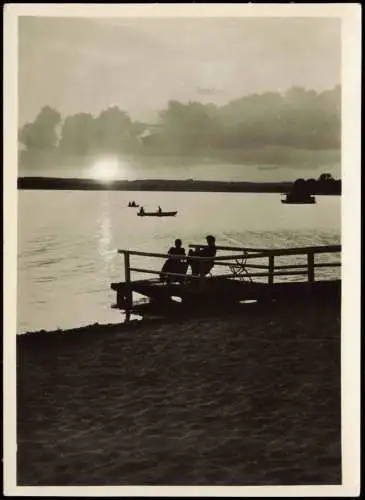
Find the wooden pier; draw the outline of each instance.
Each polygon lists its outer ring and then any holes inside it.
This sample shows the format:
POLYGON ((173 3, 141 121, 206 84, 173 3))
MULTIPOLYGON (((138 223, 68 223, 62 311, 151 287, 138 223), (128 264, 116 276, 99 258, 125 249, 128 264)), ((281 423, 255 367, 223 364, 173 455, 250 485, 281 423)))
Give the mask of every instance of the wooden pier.
MULTIPOLYGON (((213 258, 193 257, 203 265, 207 260, 214 261, 212 271, 207 275, 164 273, 173 281, 167 284, 161 281, 160 274, 163 262, 167 259, 181 259, 181 256, 169 256, 165 254, 127 250, 117 250, 124 258, 124 282, 111 283, 111 287, 118 296, 114 306, 124 312, 127 322, 133 313, 144 315, 157 313, 164 314, 179 312, 187 313, 195 309, 200 309, 206 306, 218 308, 232 307, 245 301, 270 302, 297 300, 305 300, 309 298, 334 297, 339 300, 341 292, 341 280, 333 271, 340 266, 341 245, 330 245, 295 248, 273 249, 217 246, 217 255, 213 258), (158 263, 154 268, 134 267, 130 261, 135 257, 143 257, 158 263), (133 301, 133 292, 145 298, 145 303, 133 301), (319 270, 331 270, 327 276, 317 276, 319 270), (336 256, 338 260, 325 261, 322 257, 327 254, 331 257, 336 256), (144 279, 132 279, 136 273, 146 275, 144 279), (283 265, 279 261, 284 258, 288 258, 290 262, 283 265)), ((190 248, 201 248, 206 245, 189 245, 190 248)), ((188 263, 191 257, 184 257, 188 263)))

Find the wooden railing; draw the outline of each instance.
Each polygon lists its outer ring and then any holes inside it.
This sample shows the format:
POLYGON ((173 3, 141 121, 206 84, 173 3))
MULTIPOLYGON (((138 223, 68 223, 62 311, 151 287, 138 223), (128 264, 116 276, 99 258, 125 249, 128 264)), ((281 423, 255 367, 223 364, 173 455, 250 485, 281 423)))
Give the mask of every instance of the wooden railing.
MULTIPOLYGON (((220 255, 213 257, 183 257, 188 262, 192 260, 202 262, 214 262, 213 270, 219 267, 228 268, 229 273, 218 274, 220 278, 241 279, 266 278, 269 285, 274 283, 275 277, 280 277, 299 275, 306 276, 308 282, 315 282, 315 268, 332 268, 341 266, 341 262, 315 262, 315 254, 333 254, 341 252, 341 245, 327 245, 325 246, 318 246, 277 249, 271 249, 240 247, 216 246, 217 251, 232 252, 232 254, 220 255), (306 255, 306 262, 283 265, 277 265, 277 257, 306 255), (267 263, 253 263, 254 259, 267 259, 267 263), (252 269, 263 272, 248 272, 252 269)), ((118 250, 124 257, 125 283, 131 283, 131 273, 141 273, 158 277, 162 271, 158 270, 131 266, 131 256, 148 257, 158 259, 171 259, 182 260, 181 256, 167 255, 163 253, 158 253, 128 250, 118 250)), ((208 277, 202 273, 198 275, 188 275, 193 279, 199 279, 203 283, 208 277)), ((183 278, 187 275, 176 273, 164 272, 165 276, 183 278)), ((190 248, 203 248, 205 245, 189 245, 190 248)))

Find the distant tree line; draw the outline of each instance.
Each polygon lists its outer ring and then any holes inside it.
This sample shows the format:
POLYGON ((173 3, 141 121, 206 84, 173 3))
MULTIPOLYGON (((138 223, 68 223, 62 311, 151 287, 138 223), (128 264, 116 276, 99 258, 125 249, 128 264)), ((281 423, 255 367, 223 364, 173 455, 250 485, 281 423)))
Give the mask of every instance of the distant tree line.
POLYGON ((158 126, 152 129, 146 124, 132 120, 128 113, 115 106, 102 111, 97 117, 89 113, 79 113, 64 117, 56 110, 48 106, 44 107, 33 122, 25 124, 19 131, 19 142, 23 152, 33 153, 51 151, 67 156, 82 156, 99 152, 137 154, 172 154, 185 155, 208 154, 215 151, 233 150, 243 148, 255 148, 270 145, 312 149, 340 149, 341 125, 340 85, 331 90, 320 93, 297 87, 292 88, 285 93, 271 92, 250 95, 234 100, 223 106, 190 102, 186 104, 171 100, 165 109, 160 112, 158 126))

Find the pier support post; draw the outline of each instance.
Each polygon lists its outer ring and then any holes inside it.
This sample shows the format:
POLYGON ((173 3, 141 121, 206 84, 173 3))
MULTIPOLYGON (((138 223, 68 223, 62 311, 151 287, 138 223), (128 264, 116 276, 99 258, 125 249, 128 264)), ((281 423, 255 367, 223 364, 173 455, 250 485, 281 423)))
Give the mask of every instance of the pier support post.
POLYGON ((274 283, 274 255, 269 255, 268 260, 269 258, 268 272, 269 270, 268 283, 270 285, 274 283))
POLYGON ((314 276, 314 253, 312 252, 308 252, 307 256, 308 270, 308 282, 313 283, 315 279, 314 276))
POLYGON ((200 275, 199 277, 200 291, 203 291, 204 287, 205 276, 204 275, 204 263, 205 262, 201 261, 199 267, 199 271, 200 275))
POLYGON ((133 299, 131 286, 130 267, 130 255, 128 251, 124 251, 124 255, 125 277, 126 290, 125 295, 125 300, 126 306, 125 304, 126 322, 128 323, 130 320, 131 310, 133 306, 133 299))

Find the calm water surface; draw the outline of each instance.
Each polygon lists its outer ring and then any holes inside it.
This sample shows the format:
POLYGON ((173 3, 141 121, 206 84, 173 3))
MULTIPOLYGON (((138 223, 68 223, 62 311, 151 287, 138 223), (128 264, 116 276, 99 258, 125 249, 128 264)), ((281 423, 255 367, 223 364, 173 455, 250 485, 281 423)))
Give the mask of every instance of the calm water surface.
MULTIPOLYGON (((279 194, 121 192, 39 191, 19 191, 18 258, 18 333, 43 329, 69 328, 95 323, 120 322, 120 312, 109 307, 115 302, 115 292, 110 290, 110 282, 123 280, 123 258, 116 253, 118 248, 163 252, 169 248, 176 237, 182 238, 185 248, 190 243, 202 243, 207 233, 215 234, 218 245, 273 248, 340 243, 340 197, 317 197, 316 205, 286 205, 281 203, 279 194), (136 216, 136 209, 128 208, 126 203, 132 198, 149 210, 155 210, 159 204, 165 210, 179 210, 176 218, 141 218, 136 216)), ((132 263, 140 267, 157 268, 162 262, 138 257, 132 263)))

